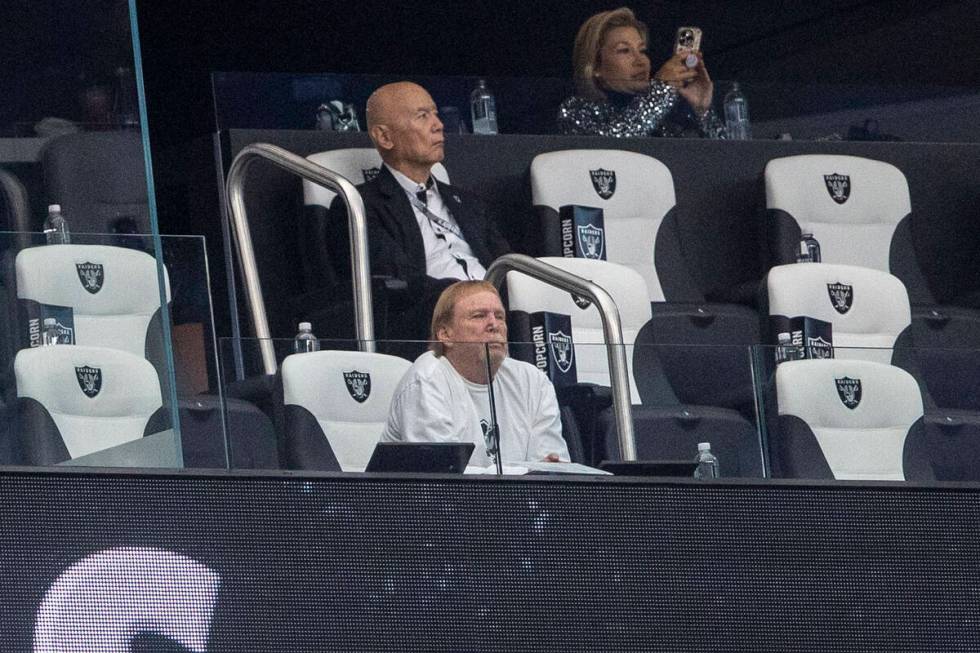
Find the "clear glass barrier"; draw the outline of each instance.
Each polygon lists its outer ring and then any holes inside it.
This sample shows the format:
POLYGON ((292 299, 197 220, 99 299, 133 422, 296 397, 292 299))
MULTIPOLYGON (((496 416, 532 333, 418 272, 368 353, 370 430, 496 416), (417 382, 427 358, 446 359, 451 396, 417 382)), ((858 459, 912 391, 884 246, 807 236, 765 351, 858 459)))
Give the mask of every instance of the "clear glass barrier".
MULTIPOLYGON (((751 372, 752 350, 743 346, 662 346, 624 347, 628 368, 643 371, 632 375, 630 393, 638 459, 647 465, 635 473, 692 476, 699 442, 710 442, 720 461, 722 477, 763 477, 761 440, 755 422, 756 400, 751 372), (709 369, 731 371, 733 379, 705 373, 709 369)), ((494 384, 495 418, 488 415, 487 422, 502 424, 503 462, 542 471, 568 471, 558 466, 537 469, 554 447, 562 460, 585 466, 573 471, 588 471, 622 459, 613 398, 608 384, 610 351, 605 345, 573 344, 561 331, 550 334, 549 341, 509 343, 509 367, 529 375, 519 382, 507 380, 494 384), (545 372, 547 380, 533 370, 533 366, 545 372), (553 387, 557 402, 547 399, 553 387)), ((262 346, 272 346, 279 370, 294 351, 293 339, 263 341, 223 339, 219 342, 224 395, 264 404, 278 432, 280 463, 283 468, 337 469, 324 451, 322 429, 305 441, 306 450, 295 445, 296 432, 288 433, 279 403, 285 395, 281 379, 261 374, 262 346), (240 355, 251 373, 244 379, 235 378, 234 360, 240 355), (282 449, 286 437, 293 438, 290 452, 282 449)), ((325 359, 312 364, 305 381, 309 404, 326 414, 335 408, 356 408, 356 365, 328 371, 330 363, 325 359)), ((375 343, 378 351, 404 369, 428 348, 428 342, 380 341, 375 343)), ((357 353, 357 341, 319 339, 320 352, 357 353)), ((381 409, 375 429, 368 434, 369 450, 383 431, 387 413, 381 409)), ((486 457, 476 454, 474 466, 486 467, 486 457)), ((235 434, 230 434, 230 456, 235 459, 235 434)), ((454 421, 462 433, 462 416, 454 421)), ((384 387, 371 381, 370 388, 384 387)), ((352 472, 364 467, 350 466, 352 472)))
MULTIPOLYGON (((755 139, 790 138, 797 140, 893 140, 951 142, 978 140, 971 117, 980 103, 980 96, 970 87, 848 84, 803 84, 788 82, 748 82, 739 84, 749 104, 755 139), (922 115, 944 115, 944 121, 923 120, 922 115)), ((365 130, 364 105, 371 92, 383 84, 407 78, 403 75, 383 75, 216 72, 211 75, 217 129, 298 129, 365 130), (353 107, 353 113, 338 117, 339 111, 317 111, 334 101, 353 107)), ((562 77, 491 77, 486 80, 496 98, 500 133, 525 134, 554 134, 558 105, 575 92, 572 79, 562 77)), ((447 123, 447 132, 472 132, 468 97, 479 78, 471 76, 410 76, 431 92, 447 123)), ((716 79, 713 101, 714 109, 723 117, 723 103, 734 82, 716 79)))
POLYGON ((17 38, 8 38, 5 43, 4 101, 0 107, 0 140, 7 138, 45 139, 59 134, 77 131, 105 131, 121 129, 139 129, 137 90, 134 74, 135 66, 127 3, 114 1, 67 6, 44 0, 9 7, 6 17, 16 28, 17 38), (67 42, 74 44, 69 48, 63 46, 67 42))
POLYGON ((70 233, 70 244, 47 245, 44 233, 0 232, 0 291, 2 295, 2 383, 0 399, 5 414, 0 464, 160 467, 225 467, 226 459, 220 407, 216 352, 204 238, 172 236, 162 237, 163 266, 168 276, 170 320, 175 366, 171 375, 164 355, 171 343, 165 341, 154 247, 150 235, 70 233))
MULTIPOLYGON (((416 358, 428 351, 429 343, 418 341, 387 341, 375 343, 379 353, 360 352, 358 341, 314 338, 297 339, 219 339, 221 377, 228 425, 228 452, 232 468, 243 466, 243 456, 259 457, 281 468, 332 471, 365 471, 385 430, 396 389, 416 358), (238 413, 258 405, 266 419, 237 430, 232 425, 244 423, 238 413), (263 373, 263 347, 272 347, 278 373, 269 375, 263 373), (247 371, 245 378, 235 378, 235 360, 241 356, 247 371)), ((406 394, 387 441, 420 442, 424 431, 428 442, 469 442, 474 445, 456 471, 466 468, 472 473, 495 473, 497 417, 506 407, 506 397, 490 394, 484 343, 460 344, 466 377, 452 372, 433 356, 423 372, 442 394, 432 393, 425 409, 415 400, 426 394, 417 387, 406 394), (480 414, 469 428, 459 427, 468 405, 480 414)), ((372 464, 371 471, 398 471, 398 453, 379 452, 385 458, 372 464)), ((502 463, 510 468, 524 459, 523 451, 516 459, 505 451, 502 463)), ((449 469, 413 467, 410 461, 402 471, 454 471, 449 469)), ((500 350, 494 349, 490 358, 496 360, 500 350)))
MULTIPOLYGON (((369 95, 381 85, 406 79, 405 75, 307 74, 236 72, 214 72, 211 77, 217 129, 327 129, 346 131, 352 124, 348 119, 342 127, 338 119, 331 121, 317 109, 334 101, 352 105, 358 125, 353 131, 366 130, 364 108, 369 95)), ((573 92, 571 80, 559 78, 484 77, 496 100, 500 133, 542 134, 554 132, 558 104, 573 92)), ((473 133, 468 99, 479 78, 474 76, 411 76, 412 81, 419 83, 429 91, 439 108, 448 132, 473 133)))
MULTIPOLYGON (((980 103, 980 97, 975 88, 962 86, 895 85, 875 84, 825 84, 753 81, 739 84, 749 103, 754 139, 790 138, 794 140, 843 141, 977 142, 980 138, 975 131, 975 115, 980 103)), ((731 82, 715 81, 715 104, 719 111, 725 95, 731 87, 731 82)))
POLYGON ((159 238, 143 97, 141 60, 135 22, 135 0, 80 5, 70 9, 41 0, 28 9, 11 7, 10 25, 27 38, 14 39, 5 70, 4 102, 0 111, 0 245, 3 318, 0 405, 3 411, 0 464, 74 464, 104 466, 180 466, 184 462, 177 394, 209 387, 216 376, 206 258, 200 239, 163 243, 159 238), (48 229, 49 205, 57 205, 67 221, 71 243, 48 249, 36 231, 48 229), (166 265, 176 309, 186 314, 172 323, 162 282, 166 265), (175 374, 170 326, 175 327, 174 339, 186 349, 175 374), (73 346, 43 347, 43 339, 72 341, 73 346), (45 333, 45 317, 54 320, 45 333))

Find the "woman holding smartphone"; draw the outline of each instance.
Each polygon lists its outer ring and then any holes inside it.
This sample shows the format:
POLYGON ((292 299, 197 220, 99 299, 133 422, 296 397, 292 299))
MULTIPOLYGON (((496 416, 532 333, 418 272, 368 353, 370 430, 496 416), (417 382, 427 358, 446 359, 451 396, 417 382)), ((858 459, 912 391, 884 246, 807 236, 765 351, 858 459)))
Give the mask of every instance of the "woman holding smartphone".
POLYGON ((560 132, 566 134, 626 137, 637 136, 680 136, 693 132, 703 137, 725 138, 724 126, 712 109, 713 85, 700 52, 678 51, 660 67, 651 80, 651 66, 647 51, 647 28, 627 7, 594 14, 579 29, 575 42, 573 60, 577 95, 566 99, 559 108, 558 127, 560 132))

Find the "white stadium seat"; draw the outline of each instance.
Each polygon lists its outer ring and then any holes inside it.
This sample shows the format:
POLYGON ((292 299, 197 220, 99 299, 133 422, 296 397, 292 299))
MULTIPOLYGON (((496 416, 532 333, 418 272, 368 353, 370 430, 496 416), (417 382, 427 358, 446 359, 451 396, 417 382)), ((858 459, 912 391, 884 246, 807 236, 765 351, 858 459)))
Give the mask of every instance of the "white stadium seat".
POLYGON ((770 449, 773 453, 773 475, 790 478, 829 478, 841 480, 904 480, 913 476, 908 470, 917 463, 909 453, 923 433, 923 406, 918 385, 911 375, 897 367, 869 361, 824 359, 791 361, 780 364, 776 371, 777 425, 770 432, 770 449))
MULTIPOLYGON (((61 330, 73 344, 119 349, 149 359, 159 367, 163 362, 154 354, 162 349, 160 322, 161 309, 156 260, 147 253, 127 248, 99 245, 70 245, 30 247, 19 252, 15 262, 18 301, 22 312, 26 345, 39 345, 40 327, 45 317, 55 317, 61 330)), ((166 298, 170 302, 170 284, 164 267, 166 298)))
POLYGON ((287 356, 281 368, 285 414, 285 427, 283 447, 284 466, 288 468, 364 471, 383 430, 395 387, 412 363, 399 357, 362 352, 320 351, 287 356))
POLYGON ((34 465, 53 464, 113 447, 169 428, 169 415, 163 408, 159 381, 152 365, 143 358, 124 351, 99 347, 55 345, 21 350, 16 356, 14 365, 18 402, 18 422, 15 436, 19 438, 22 463, 34 465))
MULTIPOLYGON (((677 261, 672 258, 669 266, 661 265, 657 258, 663 249, 657 247, 658 238, 666 220, 672 215, 676 202, 673 179, 668 168, 655 158, 632 152, 617 150, 566 150, 539 154, 531 163, 532 202, 541 216, 546 241, 558 239, 558 212, 561 206, 572 205, 602 208, 605 226, 604 241, 605 259, 624 265, 638 272, 645 281, 650 301, 665 301, 665 294, 661 277, 665 275, 686 276, 686 271, 676 269, 677 261)), ((555 245, 546 248, 545 253, 551 255, 561 254, 555 245)), ((665 230, 664 238, 677 238, 669 228, 665 230)))
MULTIPOLYGON (((801 233, 811 233, 820 244, 822 262, 863 266, 893 273, 893 242, 900 225, 907 230, 911 207, 908 183, 903 173, 892 164, 859 157, 840 155, 800 155, 773 159, 767 163, 765 170, 766 205, 769 212, 770 226, 775 238, 776 263, 794 263, 801 233)), ((899 251, 902 256, 911 255, 911 251, 899 251)))
MULTIPOLYGON (((579 381, 609 386, 610 378, 602 324, 598 309, 590 303, 584 304, 584 298, 575 299, 568 293, 518 272, 508 272, 507 277, 508 300, 510 311, 527 313, 546 311, 570 316, 574 339, 577 374, 579 381)), ((539 260, 594 282, 609 293, 619 309, 627 360, 632 360, 634 342, 639 331, 652 317, 643 279, 637 272, 621 265, 604 261, 576 258, 544 257, 539 260)), ((642 403, 630 368, 630 393, 634 404, 642 403)))
POLYGON ((832 324, 833 345, 836 358, 855 358, 891 363, 893 350, 900 336, 906 333, 911 323, 911 311, 905 286, 895 277, 885 272, 856 266, 818 263, 801 263, 774 267, 769 271, 765 280, 771 328, 774 334, 784 330, 790 318, 804 315, 832 324))

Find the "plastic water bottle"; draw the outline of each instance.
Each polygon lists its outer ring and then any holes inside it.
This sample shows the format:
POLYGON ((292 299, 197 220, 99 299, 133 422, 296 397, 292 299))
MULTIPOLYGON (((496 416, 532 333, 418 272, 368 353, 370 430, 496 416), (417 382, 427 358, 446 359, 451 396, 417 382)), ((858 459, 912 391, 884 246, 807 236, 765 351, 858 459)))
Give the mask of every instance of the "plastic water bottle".
POLYGON ((61 334, 57 326, 56 318, 46 318, 43 320, 42 339, 42 346, 47 346, 52 345, 63 344, 61 340, 61 334))
POLYGON ((319 342, 317 338, 312 332, 312 327, 310 322, 302 322, 298 324, 299 331, 294 340, 294 353, 305 353, 319 351, 319 342))
POLYGON ((474 134, 498 134, 496 105, 494 96, 487 86, 485 80, 480 79, 470 96, 472 125, 474 134))
POLYGON ((699 479, 711 479, 720 477, 719 463, 718 458, 711 453, 711 446, 709 442, 698 443, 698 453, 695 459, 697 466, 694 473, 694 478, 699 479))
POLYGON ((785 361, 800 360, 806 357, 803 347, 793 344, 792 339, 792 334, 789 332, 782 332, 777 335, 778 343, 776 349, 776 360, 777 364, 785 361))
POLYGON ((70 244, 70 235, 67 222, 62 214, 60 205, 53 204, 48 206, 48 214, 44 222, 43 229, 47 244, 70 244))
POLYGON ((812 233, 801 233, 800 255, 797 257, 805 260, 798 260, 798 262, 808 262, 821 263, 821 251, 819 243, 814 237, 812 233))
POLYGON ((791 334, 788 332, 782 332, 777 335, 778 343, 775 352, 775 360, 777 364, 789 360, 793 360, 793 349, 791 339, 791 334))
POLYGON ((799 246, 799 250, 796 257, 796 263, 808 263, 812 262, 812 260, 809 249, 806 242, 805 237, 801 237, 799 246))
POLYGON ((736 81, 724 99, 724 107, 726 126, 729 138, 733 140, 751 140, 751 132, 747 100, 739 88, 739 84, 736 81))

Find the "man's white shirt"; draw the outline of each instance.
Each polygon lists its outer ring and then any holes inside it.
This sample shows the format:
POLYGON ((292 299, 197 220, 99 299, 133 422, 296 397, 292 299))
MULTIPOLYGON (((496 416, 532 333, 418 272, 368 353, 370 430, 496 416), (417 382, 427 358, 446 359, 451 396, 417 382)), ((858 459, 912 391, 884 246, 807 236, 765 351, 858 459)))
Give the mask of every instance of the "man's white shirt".
MULTIPOLYGON (((488 386, 471 382, 462 377, 445 357, 437 357, 431 352, 426 352, 417 359, 396 388, 382 440, 416 442, 473 442, 476 446, 469 465, 488 466, 493 462, 487 453, 484 424, 491 424, 488 386)), ((493 386, 503 462, 539 461, 549 454, 556 453, 564 462, 570 459, 566 444, 561 434, 561 423, 554 388, 544 373, 528 363, 506 358, 495 376, 493 386)))
POLYGON ((426 190, 427 209, 437 216, 447 221, 459 231, 459 225, 448 209, 439 192, 438 185, 434 183, 427 189, 393 168, 385 164, 397 182, 401 186, 408 196, 422 236, 426 259, 426 275, 433 278, 445 278, 482 280, 485 276, 486 271, 465 240, 451 231, 435 225, 416 204, 416 193, 420 190, 426 190), (460 259, 465 263, 465 269, 460 263, 460 259))

